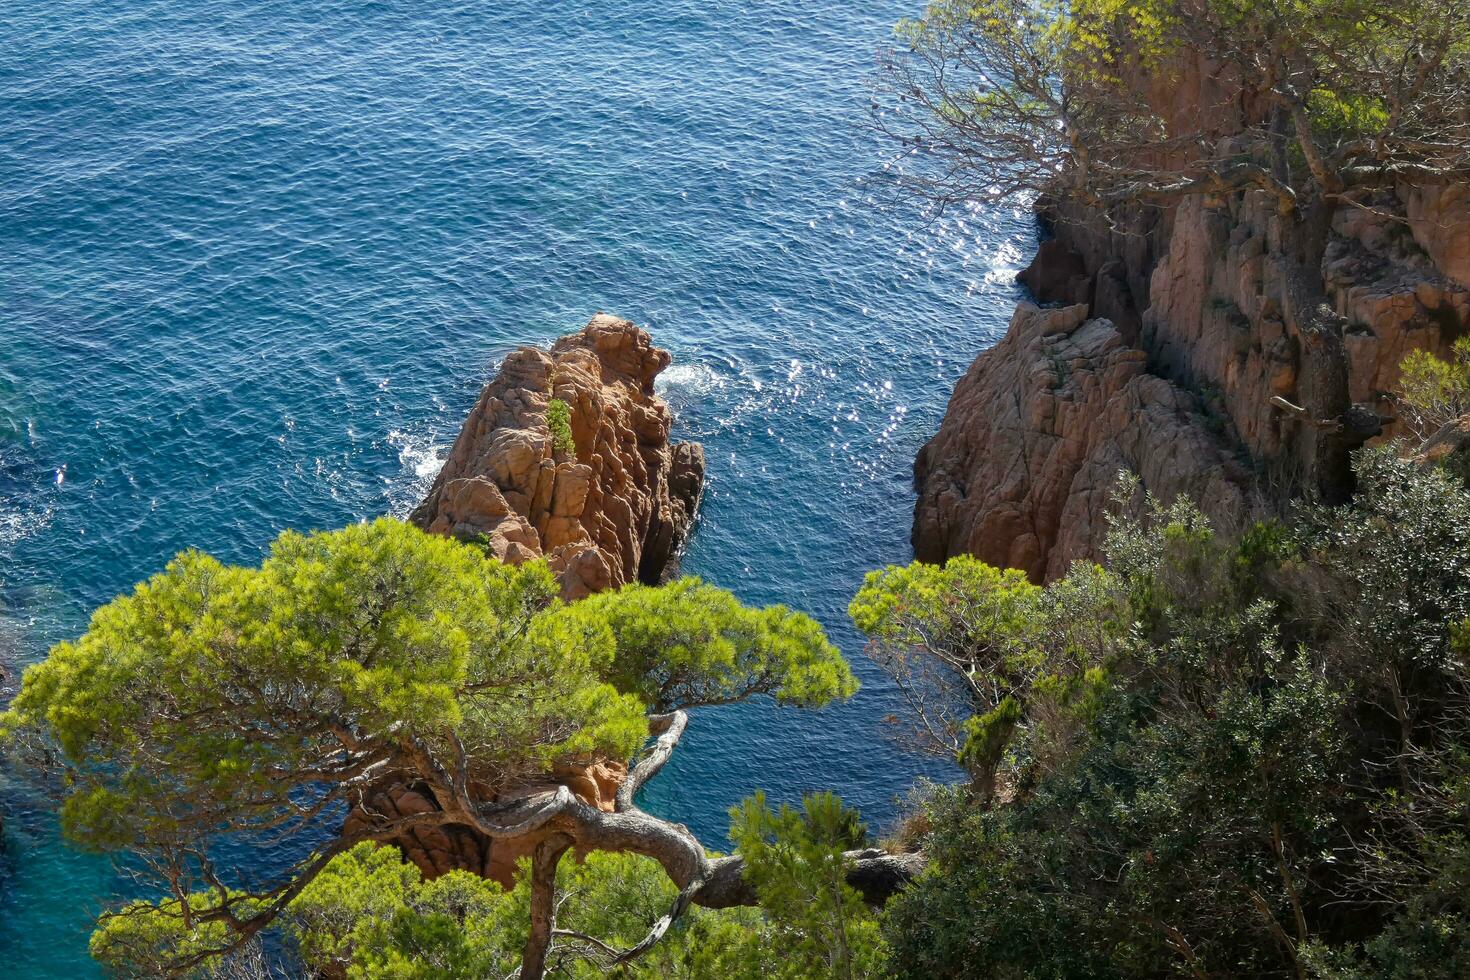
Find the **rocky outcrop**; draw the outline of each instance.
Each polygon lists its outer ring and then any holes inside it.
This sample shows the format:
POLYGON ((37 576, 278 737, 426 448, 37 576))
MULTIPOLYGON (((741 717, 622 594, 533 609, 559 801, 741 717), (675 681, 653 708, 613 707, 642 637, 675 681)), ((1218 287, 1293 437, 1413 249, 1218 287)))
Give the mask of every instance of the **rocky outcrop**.
MULTIPOLYGON (((1470 331, 1470 185, 1398 187, 1348 204, 1308 198, 1290 215, 1262 191, 1186 196, 1162 205, 1121 205, 1107 211, 1043 201, 1038 207, 1050 236, 1020 279, 1042 303, 1075 306, 1109 327, 1078 326, 1065 342, 1038 337, 1037 314, 1022 308, 1007 339, 980 358, 957 387, 938 435, 919 453, 913 544, 919 557, 934 559, 964 551, 1023 567, 1038 577, 1058 574, 1074 558, 1094 554, 1098 539, 1094 459, 1125 464, 1164 500, 1187 491, 1222 518, 1238 498, 1269 507, 1301 495, 1339 501, 1351 492, 1350 452, 1366 441, 1399 435, 1391 398, 1405 354, 1419 348, 1445 356, 1454 339, 1470 331), (1067 358, 1080 364, 1082 375, 1049 388, 1067 358), (1221 467, 1207 480, 1200 466, 1221 467)), ((1144 85, 1165 118, 1188 118, 1187 131, 1212 131, 1229 148, 1232 134, 1261 121, 1260 107, 1215 93, 1211 65, 1202 57, 1144 85)))
MULTIPOLYGON (((392 841, 427 877, 436 877, 452 870, 466 870, 493 879, 508 887, 513 886, 517 861, 530 855, 549 831, 534 832, 494 842, 464 826, 418 827, 392 841)), ((568 787, 583 803, 608 813, 614 809, 616 791, 628 774, 626 765, 620 762, 598 762, 558 767, 543 784, 524 787, 516 792, 517 799, 550 798, 562 784, 568 787)), ((378 821, 402 818, 439 809, 431 791, 424 786, 388 781, 368 792, 362 807, 353 810, 344 822, 343 833, 356 833, 378 821)))
POLYGON ((565 599, 573 599, 635 581, 656 583, 676 567, 678 553, 695 516, 703 485, 704 457, 699 444, 671 442, 672 413, 654 391, 654 379, 670 362, 670 354, 653 346, 648 334, 628 321, 599 313, 581 332, 559 339, 548 352, 525 346, 506 357, 496 377, 485 387, 424 502, 413 513, 410 519, 430 532, 483 542, 494 555, 514 564, 544 555, 561 580, 565 599), (553 398, 569 406, 572 447, 558 446, 546 419, 553 398))
MULTIPOLYGON (((636 581, 656 583, 676 571, 679 552, 694 520, 703 488, 704 456, 699 444, 671 442, 672 413, 654 391, 655 377, 670 364, 670 354, 653 346, 648 334, 630 322, 599 313, 580 332, 557 340, 548 352, 527 346, 511 353, 479 397, 426 498, 410 517, 427 531, 479 542, 500 559, 514 564, 544 556, 561 581, 563 597, 571 600, 636 581), (547 414, 554 399, 567 404, 570 446, 553 432, 547 414)), ((512 885, 517 860, 530 854, 545 835, 537 832, 494 842, 469 828, 423 826, 391 841, 429 877, 460 868, 512 885)), ((515 800, 553 794, 564 785, 585 804, 610 812, 628 769, 619 761, 595 760, 560 766, 536 784, 514 787, 515 800)), ((344 832, 439 808, 428 788, 390 777, 375 784, 346 818, 344 832)))
POLYGON ((1017 309, 1004 340, 978 358, 956 389, 939 432, 921 451, 915 468, 922 491, 913 530, 917 558, 938 563, 957 553, 971 553, 992 564, 1022 569, 1037 581, 1061 575, 1072 560, 1091 555, 1104 527, 1106 511, 1121 470, 1137 473, 1146 487, 1168 486, 1187 492, 1214 513, 1243 510, 1250 475, 1232 459, 1205 407, 1191 393, 1147 371, 1146 354, 1130 346, 1112 321, 1088 318, 1087 305, 1044 310, 1026 302, 1017 309))

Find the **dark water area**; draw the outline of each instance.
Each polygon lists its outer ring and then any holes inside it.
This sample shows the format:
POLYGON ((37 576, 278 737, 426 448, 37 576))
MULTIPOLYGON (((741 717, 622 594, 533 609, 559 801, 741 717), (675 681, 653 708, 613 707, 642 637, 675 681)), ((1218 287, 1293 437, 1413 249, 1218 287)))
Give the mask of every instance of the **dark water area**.
MULTIPOLYGON (((948 777, 944 765, 905 753, 883 735, 895 694, 865 659, 844 610, 866 569, 910 559, 911 458, 937 424, 955 378, 1002 332, 1017 290, 1011 279, 1035 241, 1025 209, 956 211, 932 223, 888 193, 903 157, 864 128, 877 52, 918 0, 521 2, 486 3, 211 0, 197 3, 0 0, 0 659, 23 665, 84 628, 88 612, 192 546, 233 562, 254 562, 281 528, 327 528, 410 507, 422 493, 480 387, 514 345, 548 342, 605 309, 642 323, 676 356, 660 387, 677 412, 677 434, 706 443, 711 484, 683 567, 756 603, 782 602, 818 615, 866 684, 853 701, 815 714, 757 704, 697 712, 683 748, 645 795, 649 809, 690 824, 711 847, 725 844, 727 808, 758 787, 780 800, 834 787, 881 829, 918 776, 948 777)), ((106 861, 67 848, 20 772, 0 773, 0 961, 8 978, 96 976, 85 950, 90 917, 135 887, 106 861)))

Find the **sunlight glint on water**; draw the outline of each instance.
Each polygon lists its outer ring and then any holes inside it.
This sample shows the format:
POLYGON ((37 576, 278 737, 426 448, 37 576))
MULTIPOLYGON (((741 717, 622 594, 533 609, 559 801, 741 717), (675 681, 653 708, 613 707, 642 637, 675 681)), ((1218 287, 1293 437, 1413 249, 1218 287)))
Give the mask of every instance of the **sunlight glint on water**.
MULTIPOLYGON (((0 658, 23 665, 84 628, 87 612, 193 545, 231 561, 255 561, 280 528, 333 526, 413 506, 495 362, 516 343, 545 343, 603 309, 643 322, 676 357, 661 383, 682 435, 706 441, 711 474, 704 512, 685 567, 756 602, 783 602, 819 614, 867 683, 855 701, 815 716, 756 705, 699 714, 677 759, 648 791, 648 805, 722 846, 728 806, 759 786, 781 799, 833 786, 881 825, 918 774, 944 767, 902 754, 881 736, 892 693, 863 658, 843 611, 866 568, 909 558, 910 460, 937 422, 955 377, 1002 332, 1034 228, 1025 210, 961 213, 929 227, 911 210, 888 207, 892 152, 862 128, 876 52, 918 0, 839 3, 614 0, 604 4, 205 0, 51 1, 8 6, 0 31, 0 658)), ((51 819, 14 775, 0 775, 6 829, 0 863, 0 955, 10 978, 95 976, 84 950, 88 916, 130 889, 104 862, 65 849, 51 819)))

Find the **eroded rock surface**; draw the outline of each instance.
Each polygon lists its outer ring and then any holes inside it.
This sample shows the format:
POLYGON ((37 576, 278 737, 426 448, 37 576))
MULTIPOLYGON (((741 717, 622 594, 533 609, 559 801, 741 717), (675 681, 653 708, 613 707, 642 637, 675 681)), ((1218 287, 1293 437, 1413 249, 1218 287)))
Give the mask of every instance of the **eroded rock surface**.
POLYGON ((1213 423, 1198 400, 1182 388, 1148 372, 1145 353, 1128 345, 1119 329, 1107 319, 1088 319, 1087 305, 1045 310, 1026 302, 1017 309, 1005 338, 978 358, 956 389, 939 432, 922 450, 915 467, 921 491, 912 539, 918 559, 938 563, 958 553, 971 553, 992 564, 1022 569, 1037 581, 1061 575, 1073 560, 1093 555, 1119 471, 1135 472, 1146 486, 1168 486, 1189 492, 1210 510, 1222 513, 1243 509, 1249 477, 1231 457, 1227 446, 1211 432, 1213 423))
POLYGON ((557 572, 568 600, 636 581, 655 583, 672 570, 697 509, 703 485, 704 457, 699 444, 671 442, 672 413, 654 391, 654 379, 670 362, 670 354, 654 346, 646 332, 625 320, 599 313, 581 332, 559 339, 548 352, 526 346, 509 355, 472 410, 430 492, 410 518, 430 532, 484 541, 494 554, 513 564, 544 555, 557 572), (546 421, 552 398, 568 404, 574 451, 558 448, 546 421))
MULTIPOLYGON (((1188 196, 1163 205, 1120 205, 1107 211, 1043 201, 1038 209, 1052 234, 1021 278, 1040 302, 1080 308, 1082 312, 1035 313, 1023 306, 1006 340, 981 356, 957 387, 941 429, 915 462, 918 491, 912 541, 919 557, 933 560, 968 550, 994 562, 1019 565, 1038 577, 1059 575, 1073 558, 1095 553, 1100 533, 1096 504, 1103 467, 1126 463, 1159 498, 1192 493, 1218 518, 1239 498, 1268 509, 1304 494, 1335 502, 1351 493, 1350 453, 1365 441, 1401 435, 1391 398, 1405 354, 1420 348, 1445 357, 1456 338, 1470 332, 1470 184, 1398 188, 1352 204, 1307 199, 1298 213, 1281 215, 1277 202, 1260 191, 1188 196), (1064 331, 1056 324, 1079 319, 1077 327, 1064 331)), ((1246 126, 1259 124, 1270 103, 1221 98, 1215 68, 1201 55, 1184 57, 1178 71, 1139 80, 1165 119, 1182 119, 1181 130, 1204 128, 1226 145, 1246 126)))

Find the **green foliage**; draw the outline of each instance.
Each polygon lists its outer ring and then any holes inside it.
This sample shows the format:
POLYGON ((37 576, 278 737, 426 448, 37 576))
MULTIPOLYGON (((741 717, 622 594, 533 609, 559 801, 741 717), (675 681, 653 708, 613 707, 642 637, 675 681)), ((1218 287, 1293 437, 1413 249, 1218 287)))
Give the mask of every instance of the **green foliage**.
POLYGON ((1445 361, 1424 350, 1414 350, 1401 361, 1398 401, 1405 418, 1421 439, 1427 439, 1443 426, 1470 413, 1470 337, 1462 337, 1454 342, 1450 360, 1445 361))
POLYGON ((813 618, 778 605, 761 609, 746 608, 729 593, 690 577, 658 588, 633 583, 613 592, 594 595, 570 607, 566 613, 591 631, 604 628, 612 635, 616 653, 609 677, 619 689, 635 693, 656 711, 737 701, 767 693, 783 704, 817 708, 854 694, 858 685, 849 667, 813 618))
POLYGON ((554 609, 555 581, 543 565, 504 566, 459 543, 385 519, 326 534, 282 533, 258 570, 225 566, 204 554, 187 552, 133 592, 97 610, 83 638, 56 646, 47 660, 28 669, 20 693, 0 722, 0 731, 44 733, 62 750, 68 784, 62 826, 73 841, 100 850, 169 845, 228 822, 241 831, 276 825, 291 807, 288 791, 332 784, 340 731, 356 732, 358 740, 388 746, 453 730, 472 751, 484 778, 500 786, 576 754, 631 755, 645 734, 641 704, 601 680, 615 656, 611 642, 595 645, 554 609))
POLYGON ((1042 591, 1017 570, 999 570, 969 556, 956 556, 941 567, 917 562, 871 572, 848 608, 853 621, 869 638, 868 653, 901 687, 918 717, 915 732, 922 747, 959 758, 984 781, 1004 748, 1014 721, 999 722, 1021 706, 1015 702, 1041 665, 1035 643, 1047 628, 1059 625, 1041 605, 1042 591), (966 747, 979 732, 984 746, 966 747), (977 719, 994 714, 995 725, 977 719))
MULTIPOLYGON (((1357 458, 1358 496, 1351 507, 1304 507, 1289 522, 1254 525, 1235 540, 1219 533, 1187 502, 1151 503, 1140 521, 1117 521, 1109 540, 1107 573, 1081 566, 1042 593, 1039 610, 1058 592, 1081 621, 1113 623, 1107 640, 1084 641, 1096 666, 1080 671, 1045 669, 1078 660, 1074 641, 1060 647, 1048 629, 1031 630, 1042 667, 1013 697, 1021 709, 1005 761, 1015 800, 998 806, 973 787, 939 792, 927 807, 929 872, 890 906, 885 928, 898 977, 1113 977, 1191 975, 1448 978, 1463 975, 1470 952, 1470 907, 1463 888, 1470 865, 1470 586, 1470 493, 1442 474, 1405 463, 1388 451, 1370 451, 1357 458)), ((978 752, 1016 711, 1009 709, 975 721, 978 752)))
POLYGON ((913 160, 915 189, 950 202, 1039 192, 1103 209, 1119 202, 1149 204, 1195 194, 1260 188, 1271 193, 1283 211, 1295 210, 1304 199, 1354 185, 1388 188, 1403 178, 1439 183, 1465 166, 1470 149, 1461 114, 1470 62, 1470 15, 1458 0, 1409 0, 1390 9, 1373 0, 930 0, 922 16, 899 27, 907 50, 889 59, 887 77, 893 98, 878 114, 879 125, 922 153, 913 160), (1169 95, 1179 85, 1192 85, 1198 51, 1210 53, 1208 73, 1221 102, 1241 106, 1250 117, 1222 144, 1218 113, 1185 114, 1169 95))
POLYGON ((1390 118, 1388 106, 1382 98, 1361 94, 1340 94, 1329 89, 1316 89, 1309 95, 1307 105, 1314 122, 1325 131, 1346 136, 1355 136, 1382 131, 1389 126, 1390 118))
MULTIPOLYGON (((147 978, 168 975, 180 958, 188 960, 199 958, 199 962, 182 972, 188 977, 208 977, 217 963, 209 954, 221 948, 229 938, 227 925, 218 918, 200 918, 201 914, 215 904, 214 897, 190 896, 187 901, 169 900, 157 903, 135 902, 104 918, 91 936, 89 950, 93 958, 113 976, 147 978)), ((258 904, 244 896, 234 895, 233 912, 243 917, 252 913, 258 904)))
MULTIPOLYGON (((104 921, 92 947, 112 969, 159 973, 170 957, 193 961, 241 929, 251 933, 278 910, 268 902, 305 878, 309 885, 291 906, 304 957, 364 977, 485 976, 507 962, 503 939, 525 929, 522 899, 461 873, 428 883, 384 853, 358 847, 327 866, 298 845, 299 860, 251 893, 229 891, 220 850, 270 839, 316 839, 337 829, 367 779, 421 780, 448 799, 450 772, 482 800, 541 782, 562 762, 631 758, 649 736, 647 712, 771 695, 783 703, 816 707, 854 692, 857 681, 815 620, 781 607, 750 610, 725 591, 689 579, 661 588, 637 586, 568 606, 544 563, 506 566, 475 547, 386 519, 326 533, 282 533, 259 568, 230 567, 196 551, 179 555, 163 572, 95 612, 85 634, 27 670, 21 691, 0 719, 0 734, 43 770, 61 778, 63 831, 82 847, 141 856, 171 896, 104 921)), ((588 868, 633 870, 625 861, 588 857, 588 868)), ((665 893, 638 870, 643 900, 665 893)))
POLYGON ((528 914, 524 894, 508 895, 498 884, 464 871, 452 871, 427 883, 415 866, 403 860, 397 849, 365 842, 340 855, 292 901, 284 925, 297 942, 302 961, 314 970, 361 980, 454 980, 467 977, 504 975, 514 969, 527 928, 528 914))
MULTIPOLYGON (((759 797, 735 809, 732 836, 749 842, 758 862, 751 868, 765 908, 712 911, 694 908, 647 954, 618 969, 617 975, 650 980, 783 977, 793 978, 875 976, 881 944, 876 919, 842 880, 841 851, 864 841, 861 823, 833 797, 812 797, 802 811, 770 812, 759 797), (850 950, 839 968, 826 946, 839 934, 850 950)), ((428 881, 393 848, 364 843, 337 857, 292 903, 283 924, 308 970, 358 980, 464 980, 515 973, 529 924, 528 866, 524 861, 515 887, 509 890, 459 870, 428 881)), ((606 950, 634 946, 672 902, 677 891, 657 863, 637 855, 594 852, 559 866, 557 927, 566 933, 551 956, 552 975, 588 979, 605 976, 606 950), (597 937, 601 946, 573 938, 570 934, 597 937)), ((116 919, 108 921, 115 935, 128 935, 136 927, 116 919)))
POLYGON ((565 401, 553 398, 549 401, 546 414, 547 426, 552 436, 554 448, 560 452, 574 455, 576 451, 571 425, 571 408, 565 401))
POLYGON ((762 907, 784 935, 778 968, 763 975, 793 978, 828 977, 844 980, 880 976, 885 952, 876 917, 865 907, 859 894, 847 884, 843 852, 863 845, 867 834, 857 815, 830 792, 805 796, 800 811, 785 805, 773 812, 759 793, 731 811, 731 836, 746 863, 745 878, 754 885, 762 907))
POLYGON ((965 741, 957 760, 970 771, 978 775, 986 786, 991 783, 1022 714, 1020 702, 1014 697, 1008 695, 994 708, 984 714, 971 716, 964 724, 965 741))

